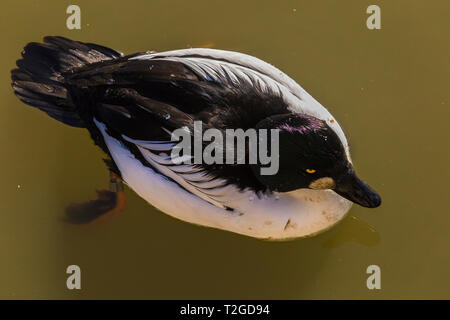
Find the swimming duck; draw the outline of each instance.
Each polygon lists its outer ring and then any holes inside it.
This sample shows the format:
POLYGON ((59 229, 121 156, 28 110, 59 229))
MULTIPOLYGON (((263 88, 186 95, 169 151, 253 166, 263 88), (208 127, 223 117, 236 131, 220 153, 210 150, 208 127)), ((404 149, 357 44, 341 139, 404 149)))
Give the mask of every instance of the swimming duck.
POLYGON ((153 206, 174 217, 191 223, 225 230, 256 238, 273 239, 286 239, 309 236, 330 228, 344 217, 353 203, 372 208, 380 205, 381 197, 355 174, 346 137, 335 118, 297 83, 277 68, 257 58, 237 52, 203 48, 197 48, 160 52, 149 51, 125 56, 120 52, 98 45, 53 36, 44 38, 43 43, 30 43, 25 47, 16 69, 12 70, 12 85, 17 96, 25 103, 38 108, 57 120, 74 127, 88 129, 93 140, 109 157, 107 164, 115 178, 112 185, 122 181, 153 206), (272 175, 261 175, 258 164, 188 164, 169 161, 167 156, 175 146, 171 134, 178 128, 191 128, 194 121, 201 121, 208 127, 222 131, 229 128, 262 128, 279 130, 279 171, 272 175))

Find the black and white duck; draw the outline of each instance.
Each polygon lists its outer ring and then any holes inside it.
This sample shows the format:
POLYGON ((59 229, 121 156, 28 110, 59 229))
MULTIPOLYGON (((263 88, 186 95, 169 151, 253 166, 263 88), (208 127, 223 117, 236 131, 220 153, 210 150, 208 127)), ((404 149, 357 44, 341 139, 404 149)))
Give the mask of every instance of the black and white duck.
POLYGON ((188 222, 225 230, 257 238, 280 239, 303 237, 328 229, 344 217, 353 203, 370 208, 379 206, 381 202, 379 195, 356 176, 345 135, 335 118, 317 101, 293 80, 277 68, 259 59, 242 53, 204 48, 197 48, 160 52, 152 51, 125 56, 120 52, 98 45, 74 41, 60 37, 45 37, 43 43, 30 43, 25 47, 16 69, 12 70, 12 85, 16 94, 22 101, 43 111, 52 117, 70 126, 87 129, 95 143, 109 156, 108 167, 134 191, 156 208, 174 217, 188 222), (175 129, 192 128, 194 121, 201 121, 206 127, 220 130, 262 128, 279 130, 279 171, 272 175, 261 175, 257 164, 189 164, 170 161, 167 156, 176 143, 170 137, 175 129))

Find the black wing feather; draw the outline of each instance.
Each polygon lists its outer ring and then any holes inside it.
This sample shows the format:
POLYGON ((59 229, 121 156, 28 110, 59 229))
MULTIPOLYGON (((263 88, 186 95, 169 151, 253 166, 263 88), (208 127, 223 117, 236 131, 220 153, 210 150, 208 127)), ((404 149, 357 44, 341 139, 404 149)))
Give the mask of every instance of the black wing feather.
MULTIPOLYGON (((145 162, 138 149, 123 139, 122 135, 137 140, 160 141, 170 141, 170 132, 178 128, 185 127, 192 128, 194 120, 202 120, 204 129, 215 128, 220 130, 241 128, 245 130, 249 128, 254 128, 258 122, 272 115, 287 112, 287 106, 280 95, 268 92, 263 93, 249 83, 243 82, 239 86, 229 85, 230 77, 225 77, 219 81, 208 81, 200 77, 181 62, 161 59, 133 60, 124 57, 115 60, 86 66, 69 75, 64 75, 73 89, 72 96, 80 96, 79 105, 85 96, 94 103, 92 117, 105 124, 112 136, 123 141, 141 162, 145 162)), ((201 165, 211 178, 221 178, 241 189, 249 188, 258 191, 265 191, 266 187, 255 178, 249 166, 245 164, 228 165, 201 165)))

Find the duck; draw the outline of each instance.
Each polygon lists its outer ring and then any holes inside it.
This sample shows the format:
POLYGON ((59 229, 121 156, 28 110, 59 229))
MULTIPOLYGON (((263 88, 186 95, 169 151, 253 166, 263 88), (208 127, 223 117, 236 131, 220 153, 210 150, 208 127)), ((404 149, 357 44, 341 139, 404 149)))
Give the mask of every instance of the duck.
MULTIPOLYGON (((380 195, 356 175, 346 137, 335 117, 296 82, 276 67, 255 57, 243 53, 209 48, 191 48, 160 52, 148 51, 127 55, 104 46, 72 40, 58 36, 47 36, 40 42, 31 42, 25 46, 16 68, 11 71, 12 85, 15 94, 21 101, 46 113, 51 117, 67 125, 88 130, 93 141, 106 155, 105 163, 111 174, 111 192, 123 195, 122 182, 158 210, 180 220, 198 225, 227 231, 259 239, 284 240, 312 236, 329 229, 344 218, 354 203, 367 208, 377 208, 381 203, 380 195), (174 149, 173 132, 181 128, 191 134, 194 121, 200 121, 207 127, 223 132, 227 129, 276 129, 279 134, 279 170, 273 175, 261 175, 261 163, 217 164, 174 162, 167 157, 174 149)), ((94 201, 83 208, 102 205, 94 201)), ((99 201, 108 201, 104 193, 99 201)))

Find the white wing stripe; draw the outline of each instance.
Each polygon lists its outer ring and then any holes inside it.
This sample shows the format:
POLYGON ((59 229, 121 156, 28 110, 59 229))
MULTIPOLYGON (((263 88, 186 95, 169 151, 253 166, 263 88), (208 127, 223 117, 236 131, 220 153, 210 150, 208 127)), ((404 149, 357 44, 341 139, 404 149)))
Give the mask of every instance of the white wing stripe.
POLYGON ((175 173, 168 167, 162 165, 153 160, 151 156, 151 152, 148 150, 139 146, 138 148, 146 160, 153 166, 161 173, 166 176, 170 178, 179 184, 184 188, 193 194, 206 201, 212 204, 221 208, 224 208, 224 205, 217 201, 200 190, 197 187, 186 181, 180 176, 175 173))
POLYGON ((154 141, 136 140, 128 137, 122 134, 122 138, 127 141, 135 144, 142 147, 153 150, 158 151, 167 151, 172 150, 172 149, 176 144, 175 142, 167 141, 154 141))
POLYGON ((223 50, 200 48, 194 48, 190 49, 176 50, 137 56, 130 59, 142 60, 155 58, 176 57, 182 57, 190 59, 190 57, 195 58, 202 58, 216 60, 223 60, 216 63, 220 63, 226 62, 242 66, 266 75, 281 84, 285 86, 295 95, 302 100, 305 90, 299 86, 296 82, 280 70, 268 63, 255 57, 246 54, 223 50))

